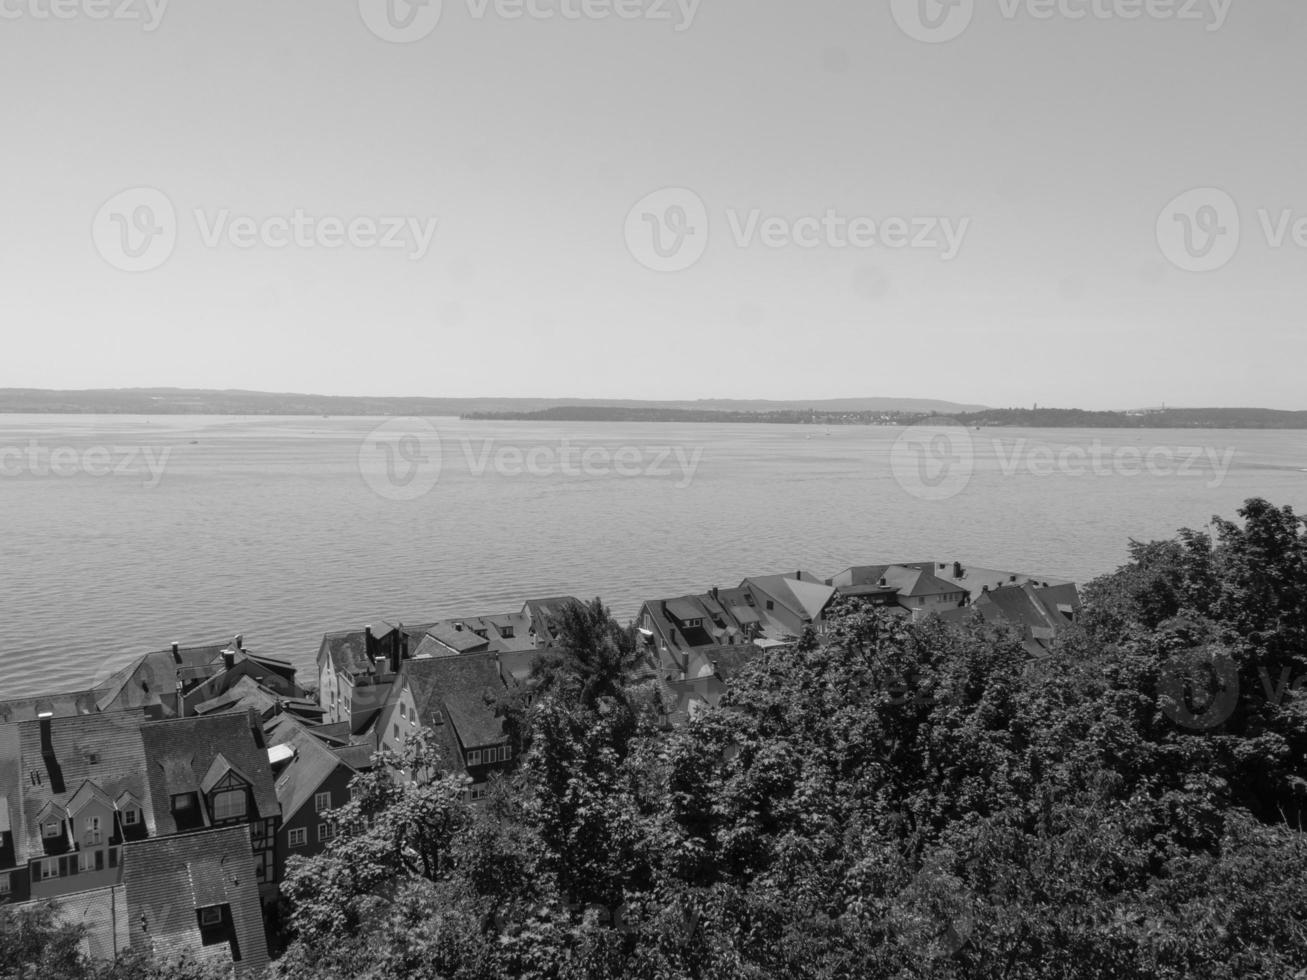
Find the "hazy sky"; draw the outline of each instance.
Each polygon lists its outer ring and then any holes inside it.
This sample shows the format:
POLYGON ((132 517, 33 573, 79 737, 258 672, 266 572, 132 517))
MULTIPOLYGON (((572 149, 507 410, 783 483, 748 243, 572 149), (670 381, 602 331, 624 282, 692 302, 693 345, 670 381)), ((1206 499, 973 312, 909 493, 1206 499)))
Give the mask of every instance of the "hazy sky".
POLYGON ((0 0, 0 322, 5 330, 0 387, 229 387, 338 394, 812 398, 869 395, 932 397, 1002 406, 1259 405, 1307 409, 1307 125, 1307 13, 1301 0, 818 0, 448 0, 419 7, 393 0, 0 0))

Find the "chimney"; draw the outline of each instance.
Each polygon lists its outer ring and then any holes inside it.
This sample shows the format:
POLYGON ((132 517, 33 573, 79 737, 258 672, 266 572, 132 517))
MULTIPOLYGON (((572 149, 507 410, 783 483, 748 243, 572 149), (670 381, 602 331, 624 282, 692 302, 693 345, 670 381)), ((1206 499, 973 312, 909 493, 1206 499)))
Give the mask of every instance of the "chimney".
POLYGON ((371 624, 365 626, 364 631, 364 652, 367 659, 371 662, 375 661, 374 648, 374 638, 371 624))
POLYGON ((718 601, 719 597, 719 591, 718 587, 714 586, 711 588, 710 595, 714 601, 718 601))
POLYGON ((222 652, 225 670, 230 671, 235 667, 235 651, 229 648, 222 652))
POLYGON ((964 570, 960 562, 955 561, 953 565, 953 576, 956 580, 962 578, 964 570))
POLYGON ((237 651, 244 652, 243 641, 243 634, 238 634, 234 640, 234 646, 237 651))
POLYGON ((403 629, 402 623, 400 623, 397 629, 390 653, 390 661, 389 666, 391 674, 397 675, 400 673, 405 643, 405 635, 403 629))
POLYGON ((171 643, 171 652, 173 660, 176 665, 180 665, 182 661, 180 653, 180 644, 175 641, 171 643))

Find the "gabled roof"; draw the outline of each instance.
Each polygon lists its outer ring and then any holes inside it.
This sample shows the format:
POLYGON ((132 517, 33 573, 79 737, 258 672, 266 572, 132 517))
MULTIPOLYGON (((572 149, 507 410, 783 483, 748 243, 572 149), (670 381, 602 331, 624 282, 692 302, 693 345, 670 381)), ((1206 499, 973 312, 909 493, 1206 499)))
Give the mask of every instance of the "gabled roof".
POLYGON ((85 780, 68 801, 67 806, 67 814, 74 817, 87 805, 92 802, 97 802, 111 811, 115 809, 115 804, 113 799, 91 780, 85 780))
POLYGON ((227 942, 204 947, 199 930, 197 909, 221 904, 229 905, 241 959, 233 965, 237 980, 257 976, 269 962, 250 835, 247 825, 152 839, 124 845, 123 880, 128 899, 131 944, 171 959, 188 949, 200 963, 231 964, 233 954, 227 942))
POLYGON ((276 816, 279 811, 271 771, 257 718, 251 711, 148 723, 141 728, 155 821, 161 834, 175 834, 178 829, 171 810, 171 795, 197 791, 220 755, 250 783, 258 814, 262 819, 276 816))
POLYGON ((534 630, 539 641, 544 644, 554 643, 555 637, 552 626, 553 621, 560 617, 565 608, 575 605, 584 605, 575 597, 552 597, 548 598, 526 600, 522 611, 530 618, 530 629, 534 630))
POLYGON ((146 756, 141 733, 144 718, 141 712, 119 712, 25 722, 0 728, 0 748, 0 782, 9 793, 17 859, 21 863, 30 858, 27 847, 41 847, 37 816, 49 802, 65 808, 88 780, 110 801, 129 791, 146 805, 145 821, 149 834, 156 834, 156 825, 148 808, 152 796, 146 773, 146 756))
POLYGON ((814 576, 800 572, 805 578, 799 578, 788 575, 774 575, 745 579, 740 588, 753 588, 780 603, 800 617, 814 620, 820 617, 835 594, 835 589, 823 583, 814 576))
POLYGON ((493 702, 509 690, 501 677, 495 655, 472 654, 459 657, 409 661, 405 666, 405 676, 412 694, 420 723, 431 726, 438 710, 454 728, 461 744, 468 748, 499 744, 506 740, 502 720, 495 715, 493 702))
POLYGON ((289 822, 320 788, 325 781, 339 769, 354 771, 341 756, 329 749, 304 726, 293 724, 282 727, 273 744, 290 748, 295 753, 277 778, 275 786, 277 797, 282 809, 283 823, 289 822))

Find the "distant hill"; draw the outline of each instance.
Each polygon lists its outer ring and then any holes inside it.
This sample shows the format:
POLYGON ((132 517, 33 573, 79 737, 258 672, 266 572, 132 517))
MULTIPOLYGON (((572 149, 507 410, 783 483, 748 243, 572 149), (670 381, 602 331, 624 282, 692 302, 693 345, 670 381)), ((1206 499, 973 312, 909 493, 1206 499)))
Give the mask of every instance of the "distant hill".
POLYGON ((974 411, 984 407, 921 399, 867 398, 835 399, 812 402, 796 401, 741 400, 655 401, 586 399, 375 397, 333 396, 226 390, 198 390, 167 388, 64 391, 33 389, 0 389, 0 413, 284 415, 396 416, 450 416, 487 412, 532 412, 568 407, 702 411, 757 412, 815 409, 832 412, 890 411, 955 413, 974 411))
POLYGON ((959 422, 971 426, 1014 426, 1036 428, 1118 428, 1307 429, 1307 411, 1286 411, 1251 408, 1199 408, 1152 410, 1137 412, 1095 412, 1072 409, 991 409, 966 413, 948 413, 959 422))

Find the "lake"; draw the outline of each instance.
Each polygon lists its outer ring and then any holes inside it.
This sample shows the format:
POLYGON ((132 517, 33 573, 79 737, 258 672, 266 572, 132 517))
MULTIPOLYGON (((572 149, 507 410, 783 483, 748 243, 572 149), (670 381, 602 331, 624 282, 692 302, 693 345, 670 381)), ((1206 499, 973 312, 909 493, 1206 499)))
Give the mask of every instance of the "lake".
POLYGON ((602 596, 623 621, 634 617, 642 600, 737 584, 745 576, 805 569, 826 577, 852 564, 946 559, 1086 581, 1126 561, 1128 540, 1159 538, 1233 512, 1250 495, 1307 512, 1307 431, 922 429, 757 425, 483 422, 362 418, 0 415, 0 657, 0 698, 77 688, 151 649, 244 636, 249 649, 310 665, 323 632, 384 620, 415 622, 516 609, 525 598, 551 595, 602 596))

